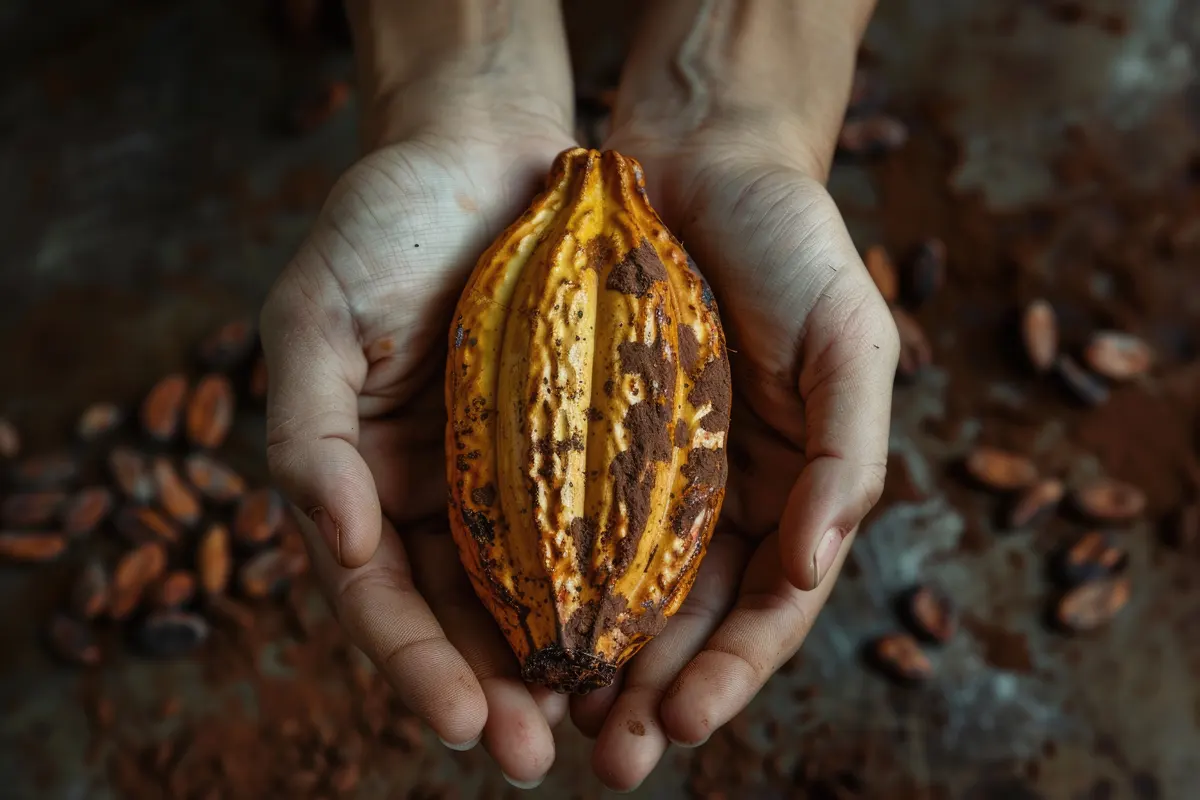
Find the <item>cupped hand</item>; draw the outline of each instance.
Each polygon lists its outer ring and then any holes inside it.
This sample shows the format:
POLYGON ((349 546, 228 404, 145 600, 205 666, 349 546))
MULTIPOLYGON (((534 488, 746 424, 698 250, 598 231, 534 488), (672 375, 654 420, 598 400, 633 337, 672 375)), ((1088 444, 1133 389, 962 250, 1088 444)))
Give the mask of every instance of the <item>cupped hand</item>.
POLYGON ((831 590, 859 523, 880 497, 885 476, 892 382, 898 355, 897 337, 890 313, 865 270, 836 207, 823 186, 824 168, 818 160, 733 128, 712 128, 682 144, 666 138, 617 131, 606 146, 642 161, 652 202, 713 286, 728 340, 735 398, 728 447, 729 479, 724 511, 691 594, 666 627, 623 671, 620 684, 571 701, 572 718, 585 733, 598 737, 592 763, 609 787, 626 790, 640 784, 661 758, 669 742, 695 746, 744 708, 766 681, 799 648, 831 590))
POLYGON ((455 300, 480 252, 527 204, 557 152, 574 145, 562 124, 537 125, 526 115, 532 129, 508 130, 498 126, 458 126, 466 135, 423 134, 372 153, 350 169, 335 186, 306 242, 274 286, 262 312, 261 323, 270 382, 268 405, 268 458, 272 477, 307 519, 302 521, 315 571, 337 617, 351 639, 384 673, 409 708, 426 720, 447 745, 462 750, 481 739, 508 778, 517 784, 537 782, 555 758, 551 727, 566 714, 566 698, 524 685, 509 646, 469 585, 446 524, 444 370, 449 321, 455 300))

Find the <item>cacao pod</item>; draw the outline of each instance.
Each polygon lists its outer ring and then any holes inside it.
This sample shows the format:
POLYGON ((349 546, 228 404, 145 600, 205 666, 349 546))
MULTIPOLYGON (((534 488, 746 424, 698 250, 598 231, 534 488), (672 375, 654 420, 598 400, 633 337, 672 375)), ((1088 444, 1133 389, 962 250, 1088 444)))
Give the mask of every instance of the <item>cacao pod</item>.
POLYGON ((610 684, 618 668, 659 632, 684 599, 699 568, 724 497, 731 389, 724 337, 712 293, 689 258, 649 204, 639 163, 617 153, 574 148, 558 155, 543 193, 481 256, 460 298, 450 332, 446 390, 448 417, 446 441, 452 534, 476 592, 500 625, 521 664, 524 679, 561 691, 584 692, 610 684))

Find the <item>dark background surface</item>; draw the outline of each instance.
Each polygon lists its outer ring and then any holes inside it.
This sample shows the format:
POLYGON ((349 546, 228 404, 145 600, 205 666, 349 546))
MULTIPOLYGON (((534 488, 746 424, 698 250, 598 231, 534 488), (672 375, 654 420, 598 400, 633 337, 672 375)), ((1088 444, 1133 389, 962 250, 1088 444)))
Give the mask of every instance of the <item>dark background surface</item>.
MULTIPOLYGON (((1127 478, 1158 482, 1156 452, 1192 451, 1197 313, 1196 269, 1145 266, 1144 278, 1100 269, 1103 237, 1080 245, 1069 232, 1099 223, 1118 244, 1150 223, 1138 190, 1178 184, 1197 148, 1196 44, 1200 41, 1200 5, 1190 0, 1143 0, 1075 5, 1027 0, 887 0, 866 37, 887 104, 910 123, 913 139, 903 153, 880 162, 839 164, 829 184, 862 247, 881 240, 900 249, 926 233, 946 237, 953 263, 947 295, 923 315, 940 364, 897 393, 888 494, 857 543, 854 559, 802 653, 732 726, 699 752, 672 750, 641 796, 686 797, 699 772, 728 797, 1190 798, 1200 796, 1200 588, 1194 578, 1200 562, 1163 549, 1154 525, 1190 489, 1151 485, 1153 518, 1125 532, 1136 590, 1129 608, 1101 634, 1067 640, 1041 624, 1048 591, 1041 559, 1057 534, 999 532, 989 497, 963 490, 946 468, 975 438, 1020 427, 1031 449, 1063 456, 1072 475, 1125 469, 1127 478), (1013 367, 1000 320, 1022 300, 1048 286, 1075 299, 1082 318, 1138 326, 1170 348, 1170 370, 1112 402, 1125 404, 1102 419, 1075 408, 1013 367), (934 656, 939 677, 917 690, 892 687, 857 662, 863 639, 895 626, 888 606, 896 593, 920 579, 943 586, 965 610, 965 631, 934 656), (1068 232, 1024 263, 1006 249, 1046 230, 1068 232), (1173 429, 1152 403, 1180 387, 1184 411, 1173 429), (1085 163, 1064 176, 1063 158, 1081 150, 1073 125, 1089 131, 1085 163), (827 788, 797 788, 806 769, 827 788), (1123 425, 1134 431, 1132 444, 1108 434, 1123 425), (1071 209, 1101 209, 1076 219, 1071 209)), ((95 398, 133 404, 156 378, 185 362, 193 342, 218 323, 254 311, 308 227, 332 179, 356 157, 353 109, 302 136, 284 134, 276 123, 290 96, 320 76, 350 78, 349 54, 329 45, 287 43, 274 36, 258 3, 73 1, 47 6, 27 0, 0 9, 0 411, 19 423, 31 450, 61 445, 78 411, 95 398)), ((118 797, 115 762, 120 754, 222 714, 231 696, 253 708, 255 683, 213 677, 212 658, 163 665, 121 655, 89 677, 50 661, 39 646, 38 629, 59 602, 71 560, 36 570, 0 568, 0 797, 118 797), (88 704, 99 692, 116 706, 114 731, 98 737, 88 704), (158 720, 152 709, 181 696, 183 712, 158 720)), ((402 796, 419 779, 460 785, 463 797, 504 786, 482 755, 454 756, 433 746, 421 758, 397 754, 364 762, 358 797, 402 796)), ((633 3, 577 4, 570 21, 582 95, 610 84, 633 3)), ((589 745, 564 722, 557 765, 535 797, 593 796, 600 789, 587 768, 589 745)), ((261 420, 250 415, 226 448, 233 463, 261 481, 261 420)), ((1178 206, 1160 210, 1173 225, 1196 214, 1178 206)), ((324 691, 345 693, 334 673, 324 691)))

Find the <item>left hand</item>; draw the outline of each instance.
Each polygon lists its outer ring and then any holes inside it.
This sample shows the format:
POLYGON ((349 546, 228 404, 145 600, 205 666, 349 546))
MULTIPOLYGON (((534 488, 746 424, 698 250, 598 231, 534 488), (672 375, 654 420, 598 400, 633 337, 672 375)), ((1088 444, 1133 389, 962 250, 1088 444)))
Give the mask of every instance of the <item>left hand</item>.
POLYGON ((605 146, 642 161, 652 202, 713 286, 727 335, 735 398, 729 441, 729 480, 723 513, 692 592, 665 629, 629 663, 614 686, 572 700, 572 718, 584 733, 598 737, 592 763, 598 775, 612 789, 633 789, 652 771, 670 742, 695 747, 742 710, 769 678, 799 648, 830 593, 859 523, 880 497, 884 483, 893 378, 898 356, 898 339, 888 308, 867 274, 836 207, 823 185, 824 165, 731 127, 714 126, 681 142, 618 130, 605 146))

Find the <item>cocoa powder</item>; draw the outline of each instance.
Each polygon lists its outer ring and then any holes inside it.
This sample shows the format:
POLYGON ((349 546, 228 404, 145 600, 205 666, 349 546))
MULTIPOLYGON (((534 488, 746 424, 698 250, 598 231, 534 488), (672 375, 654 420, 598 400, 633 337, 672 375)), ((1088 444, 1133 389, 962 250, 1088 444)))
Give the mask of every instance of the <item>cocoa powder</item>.
POLYGON ((624 259, 613 266, 606 281, 606 289, 636 296, 645 296, 654 283, 667 281, 666 269, 654 247, 647 241, 643 240, 639 246, 630 251, 624 259))

